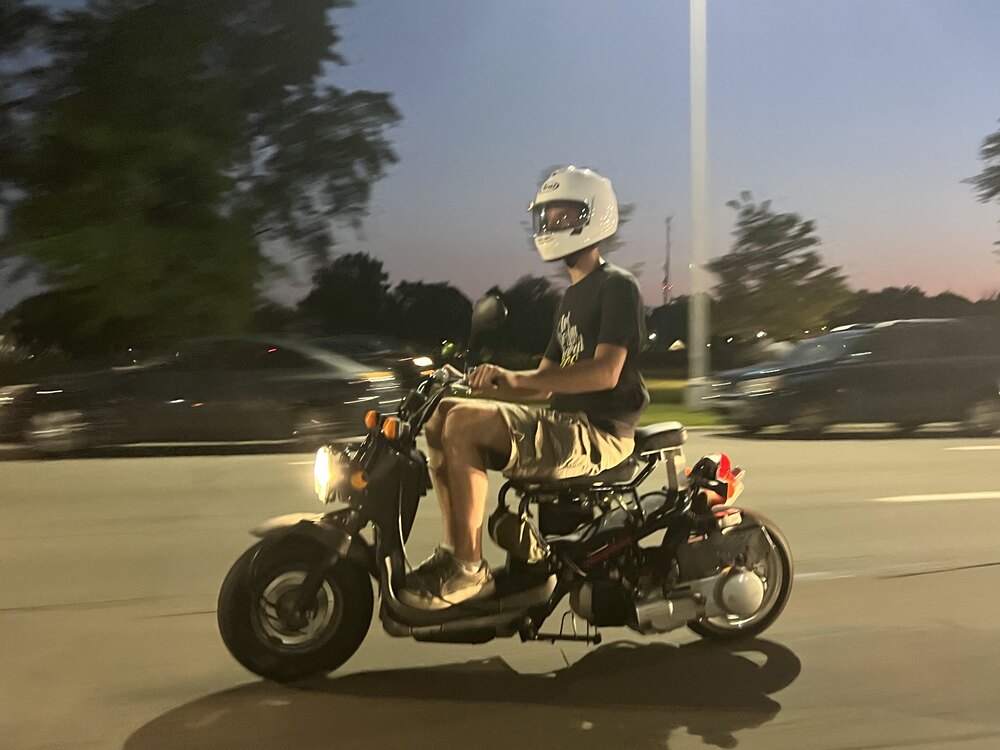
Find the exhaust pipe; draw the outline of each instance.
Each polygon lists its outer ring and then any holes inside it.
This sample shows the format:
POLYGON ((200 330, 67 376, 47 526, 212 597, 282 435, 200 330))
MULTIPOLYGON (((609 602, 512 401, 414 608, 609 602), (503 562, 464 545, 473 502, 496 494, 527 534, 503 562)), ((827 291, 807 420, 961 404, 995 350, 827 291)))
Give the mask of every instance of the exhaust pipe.
POLYGON ((710 617, 733 615, 739 617, 749 617, 757 611, 763 602, 764 582, 752 571, 742 568, 731 567, 718 575, 690 582, 667 592, 655 590, 634 599, 634 621, 628 625, 641 634, 663 633, 681 627, 690 621, 710 617))

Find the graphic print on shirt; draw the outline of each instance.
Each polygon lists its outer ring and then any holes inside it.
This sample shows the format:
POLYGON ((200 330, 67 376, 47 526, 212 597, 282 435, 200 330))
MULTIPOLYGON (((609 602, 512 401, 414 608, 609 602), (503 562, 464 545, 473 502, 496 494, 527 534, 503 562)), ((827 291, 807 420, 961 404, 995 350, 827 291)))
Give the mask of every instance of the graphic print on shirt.
POLYGON ((576 326, 571 324, 570 312, 566 312, 560 319, 557 328, 557 335, 562 354, 560 367, 566 367, 576 363, 584 348, 584 341, 576 326))

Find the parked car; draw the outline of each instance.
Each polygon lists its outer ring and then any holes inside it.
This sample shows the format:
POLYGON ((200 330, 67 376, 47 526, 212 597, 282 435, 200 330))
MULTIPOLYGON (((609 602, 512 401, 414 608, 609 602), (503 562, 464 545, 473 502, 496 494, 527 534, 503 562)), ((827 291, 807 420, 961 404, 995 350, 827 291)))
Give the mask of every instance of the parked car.
POLYGON ((328 350, 356 360, 370 366, 392 371, 403 388, 409 389, 415 386, 436 365, 432 356, 417 345, 392 337, 376 335, 353 334, 332 336, 314 339, 310 343, 328 350))
POLYGON ((708 397, 714 409, 745 431, 754 431, 769 425, 788 425, 798 432, 817 433, 835 423, 895 423, 901 430, 912 430, 928 422, 960 422, 975 434, 992 434, 1000 430, 1000 320, 980 318, 959 319, 907 320, 846 326, 801 342, 780 361, 717 374, 708 397))
POLYGON ((368 409, 393 410, 402 395, 396 378, 387 370, 377 370, 322 348, 297 341, 259 337, 190 340, 133 365, 83 374, 48 378, 35 384, 0 388, 0 440, 23 442, 44 453, 65 453, 96 446, 136 443, 298 440, 308 447, 329 440, 345 439, 363 433, 363 415, 368 409))

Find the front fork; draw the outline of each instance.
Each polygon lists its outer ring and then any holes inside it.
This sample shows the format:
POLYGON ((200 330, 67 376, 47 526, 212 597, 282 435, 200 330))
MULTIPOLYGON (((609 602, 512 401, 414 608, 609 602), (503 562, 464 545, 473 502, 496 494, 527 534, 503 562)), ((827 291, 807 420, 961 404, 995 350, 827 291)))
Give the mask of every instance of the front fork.
POLYGON ((323 518, 323 525, 329 527, 323 530, 321 541, 324 547, 324 557, 309 569, 305 578, 299 587, 294 603, 294 610, 297 616, 310 609, 313 605, 327 573, 340 559, 347 556, 355 534, 362 528, 365 522, 360 513, 352 508, 323 518))

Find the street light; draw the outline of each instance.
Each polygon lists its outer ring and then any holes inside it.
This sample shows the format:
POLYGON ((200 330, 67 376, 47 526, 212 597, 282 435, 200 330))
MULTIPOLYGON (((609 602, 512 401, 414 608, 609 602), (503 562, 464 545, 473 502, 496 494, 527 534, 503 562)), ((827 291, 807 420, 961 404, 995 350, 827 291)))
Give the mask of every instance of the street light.
POLYGON ((702 396, 707 386, 708 358, 709 303, 707 289, 707 274, 705 270, 708 226, 707 147, 707 0, 690 0, 690 85, 692 244, 691 278, 692 290, 689 308, 689 383, 686 393, 687 407, 694 409, 703 408, 702 396))

